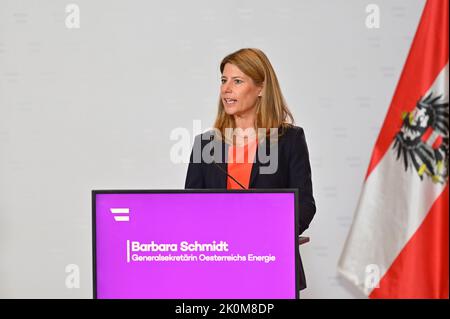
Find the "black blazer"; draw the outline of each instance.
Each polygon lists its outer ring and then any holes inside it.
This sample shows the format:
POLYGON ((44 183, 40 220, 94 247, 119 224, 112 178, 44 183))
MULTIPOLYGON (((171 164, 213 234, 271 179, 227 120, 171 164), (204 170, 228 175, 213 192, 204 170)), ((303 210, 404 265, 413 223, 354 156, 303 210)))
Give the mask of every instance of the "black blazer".
MULTIPOLYGON (((252 168, 249 185, 250 189, 267 188, 297 188, 299 192, 299 234, 303 233, 308 227, 316 212, 315 202, 313 196, 309 156, 303 128, 295 126, 291 126, 281 132, 278 142, 278 165, 276 171, 272 174, 260 174, 260 167, 270 167, 270 163, 262 164, 256 154, 252 168)), ((227 171, 228 146, 222 140, 211 140, 215 131, 212 130, 196 136, 193 149, 191 154, 185 182, 185 189, 227 189, 227 176, 217 165, 227 171), (198 158, 194 162, 194 150, 199 154, 205 152, 211 154, 216 163, 198 158), (208 145, 208 150, 204 148, 208 145)), ((302 264, 300 258, 300 290, 307 287, 302 264)), ((266 141, 266 155, 271 153, 270 143, 266 141)))

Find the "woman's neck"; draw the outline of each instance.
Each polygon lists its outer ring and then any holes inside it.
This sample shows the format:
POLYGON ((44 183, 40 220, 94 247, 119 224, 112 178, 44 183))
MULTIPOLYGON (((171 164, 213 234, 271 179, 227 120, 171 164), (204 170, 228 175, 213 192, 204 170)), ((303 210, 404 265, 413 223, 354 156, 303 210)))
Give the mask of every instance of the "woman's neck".
POLYGON ((241 130, 245 130, 255 128, 256 110, 256 108, 251 108, 247 113, 238 115, 234 115, 234 120, 236 128, 240 128, 241 130))
POLYGON ((234 130, 233 135, 233 144, 236 145, 240 146, 245 145, 252 142, 257 139, 256 138, 257 134, 256 130, 252 127, 249 127, 245 129, 243 129, 239 127, 234 130))

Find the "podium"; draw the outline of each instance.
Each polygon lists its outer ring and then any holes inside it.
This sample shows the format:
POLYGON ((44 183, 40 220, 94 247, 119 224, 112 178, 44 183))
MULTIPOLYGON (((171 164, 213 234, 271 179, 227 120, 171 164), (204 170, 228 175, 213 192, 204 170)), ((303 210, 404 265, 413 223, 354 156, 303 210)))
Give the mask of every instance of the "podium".
POLYGON ((263 189, 241 190, 203 189, 196 190, 92 190, 93 250, 93 276, 94 298, 119 299, 123 298, 176 299, 298 299, 299 258, 299 245, 308 242, 310 238, 298 235, 298 189, 263 189))

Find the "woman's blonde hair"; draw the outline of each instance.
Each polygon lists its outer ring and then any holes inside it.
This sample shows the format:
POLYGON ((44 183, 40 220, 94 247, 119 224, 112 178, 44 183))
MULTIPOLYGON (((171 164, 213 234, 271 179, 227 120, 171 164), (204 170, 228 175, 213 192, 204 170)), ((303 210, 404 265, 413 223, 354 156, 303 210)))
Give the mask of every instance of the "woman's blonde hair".
MULTIPOLYGON (((261 50, 254 48, 244 48, 226 56, 220 64, 220 70, 223 75, 224 66, 228 63, 233 64, 253 80, 256 85, 263 86, 262 96, 257 98, 256 107, 256 122, 254 124, 255 131, 261 128, 266 128, 266 135, 270 134, 270 128, 281 128, 281 130, 295 123, 292 114, 289 110, 280 89, 279 83, 274 70, 268 58, 261 50)), ((225 137, 225 128, 235 128, 235 123, 234 118, 225 112, 223 103, 221 98, 219 98, 218 109, 218 113, 213 127, 220 132, 225 137)))

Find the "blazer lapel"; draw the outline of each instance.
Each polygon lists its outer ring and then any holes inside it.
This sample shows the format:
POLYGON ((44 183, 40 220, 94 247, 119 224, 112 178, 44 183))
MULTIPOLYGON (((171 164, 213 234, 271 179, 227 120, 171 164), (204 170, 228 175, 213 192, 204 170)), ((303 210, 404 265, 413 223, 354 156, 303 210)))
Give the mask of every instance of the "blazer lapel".
POLYGON ((222 148, 222 159, 220 163, 216 164, 224 170, 217 173, 221 174, 220 175, 218 188, 222 188, 226 189, 227 187, 227 175, 223 172, 227 172, 228 149, 228 145, 222 140, 221 146, 222 148))
POLYGON ((259 169, 261 164, 258 157, 258 151, 260 147, 260 143, 258 143, 255 154, 255 158, 253 163, 250 177, 249 184, 249 188, 254 188, 255 186, 256 179, 258 175, 259 169))

